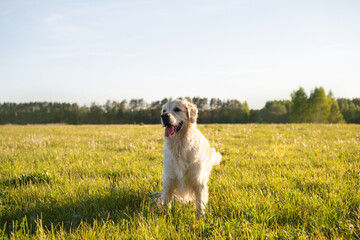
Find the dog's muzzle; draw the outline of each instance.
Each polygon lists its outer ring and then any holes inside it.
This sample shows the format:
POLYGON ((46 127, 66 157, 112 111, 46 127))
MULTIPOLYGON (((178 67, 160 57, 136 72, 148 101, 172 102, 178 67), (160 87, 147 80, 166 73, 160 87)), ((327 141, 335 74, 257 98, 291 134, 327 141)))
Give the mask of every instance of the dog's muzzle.
POLYGON ((183 123, 184 122, 180 122, 178 125, 174 124, 171 123, 170 117, 168 113, 166 113, 161 115, 162 122, 165 127, 165 135, 166 137, 170 137, 170 136, 175 134, 176 133, 181 130, 183 123))

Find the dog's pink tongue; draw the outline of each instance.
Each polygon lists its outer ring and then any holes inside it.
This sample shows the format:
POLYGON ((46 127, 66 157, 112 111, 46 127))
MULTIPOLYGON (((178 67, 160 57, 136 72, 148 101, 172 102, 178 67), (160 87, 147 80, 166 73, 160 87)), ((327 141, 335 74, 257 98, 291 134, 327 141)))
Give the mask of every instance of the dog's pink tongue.
POLYGON ((172 126, 169 127, 169 126, 165 128, 165 136, 167 137, 171 136, 171 135, 174 131, 174 127, 172 126))

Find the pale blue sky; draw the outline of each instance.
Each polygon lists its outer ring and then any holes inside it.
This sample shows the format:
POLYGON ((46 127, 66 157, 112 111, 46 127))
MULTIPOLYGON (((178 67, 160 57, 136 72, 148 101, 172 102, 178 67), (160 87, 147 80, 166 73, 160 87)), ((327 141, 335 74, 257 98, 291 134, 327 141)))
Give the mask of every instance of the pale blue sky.
POLYGON ((336 97, 360 97, 360 1, 332 1, 302 0, 272 1, 268 0, 174 1, 166 0, 140 1, 136 0, 110 1, 0 0, 0 102, 56 101, 88 104, 95 102, 102 104, 109 100, 119 100, 135 98, 143 98, 148 101, 159 100, 165 97, 194 96, 225 99, 234 98, 248 102, 251 108, 262 108, 267 100, 290 99, 290 93, 302 86, 308 93, 316 87, 323 86, 326 91, 332 90, 336 97))

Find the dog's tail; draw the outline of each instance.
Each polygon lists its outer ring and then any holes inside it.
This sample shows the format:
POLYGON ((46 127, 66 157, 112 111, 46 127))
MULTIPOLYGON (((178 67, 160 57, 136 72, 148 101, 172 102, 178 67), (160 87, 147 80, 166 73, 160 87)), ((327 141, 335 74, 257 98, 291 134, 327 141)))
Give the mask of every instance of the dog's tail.
POLYGON ((211 161, 213 165, 217 165, 220 164, 220 163, 222 156, 219 152, 216 152, 215 148, 210 149, 212 150, 212 157, 211 161))

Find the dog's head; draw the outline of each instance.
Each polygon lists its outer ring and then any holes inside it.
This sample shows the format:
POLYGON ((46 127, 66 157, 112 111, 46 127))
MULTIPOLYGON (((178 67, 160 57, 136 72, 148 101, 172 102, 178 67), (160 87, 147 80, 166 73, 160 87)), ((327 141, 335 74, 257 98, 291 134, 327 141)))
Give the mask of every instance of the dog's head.
POLYGON ((185 132, 192 125, 196 124, 197 117, 198 111, 195 105, 185 100, 175 100, 166 103, 162 107, 162 111, 161 120, 162 124, 165 128, 165 137, 169 137, 176 134, 180 132, 185 132))

